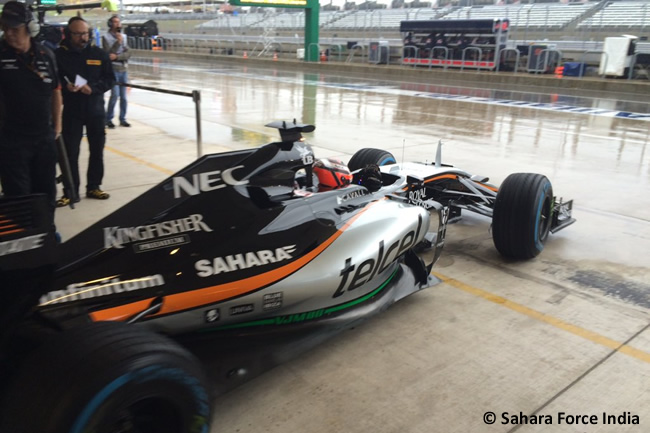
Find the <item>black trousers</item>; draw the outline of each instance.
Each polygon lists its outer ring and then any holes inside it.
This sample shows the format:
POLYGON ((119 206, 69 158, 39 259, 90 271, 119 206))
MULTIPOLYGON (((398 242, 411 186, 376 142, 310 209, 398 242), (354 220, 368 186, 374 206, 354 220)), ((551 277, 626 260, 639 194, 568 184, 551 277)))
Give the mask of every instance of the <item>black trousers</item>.
MULTIPOLYGON (((87 180, 86 191, 97 189, 101 186, 104 173, 103 153, 105 144, 105 114, 99 113, 95 115, 89 114, 82 118, 75 116, 66 114, 64 109, 62 126, 63 128, 62 134, 69 160, 75 190, 78 195, 79 191, 80 181, 78 160, 79 158, 81 141, 83 134, 83 127, 86 126, 86 134, 89 145, 89 159, 87 173, 87 180)), ((64 194, 68 197, 72 195, 64 190, 64 194)))
POLYGON ((44 194, 48 197, 48 207, 50 220, 54 226, 54 219, 56 188, 56 151, 53 131, 43 136, 31 137, 9 133, 0 133, 0 180, 3 192, 7 196, 16 196, 39 193, 44 194))

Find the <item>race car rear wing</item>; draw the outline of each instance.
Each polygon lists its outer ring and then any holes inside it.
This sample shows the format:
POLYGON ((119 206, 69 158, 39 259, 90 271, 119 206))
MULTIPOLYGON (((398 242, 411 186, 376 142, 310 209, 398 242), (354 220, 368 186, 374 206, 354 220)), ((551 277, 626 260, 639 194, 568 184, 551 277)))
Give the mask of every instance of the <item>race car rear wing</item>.
POLYGON ((51 284, 54 270, 56 241, 48 215, 47 198, 43 195, 28 196, 0 199, 0 354, 6 336, 10 333, 14 324, 23 318, 32 307, 36 305, 41 294, 46 292, 51 284))

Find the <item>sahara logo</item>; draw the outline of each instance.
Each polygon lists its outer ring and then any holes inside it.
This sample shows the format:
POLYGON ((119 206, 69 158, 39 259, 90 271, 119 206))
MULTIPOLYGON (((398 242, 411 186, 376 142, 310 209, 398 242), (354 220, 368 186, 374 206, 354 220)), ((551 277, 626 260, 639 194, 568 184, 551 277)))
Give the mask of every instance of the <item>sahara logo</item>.
POLYGON ((109 277, 97 280, 81 283, 74 283, 69 285, 63 290, 58 290, 47 293, 40 298, 40 306, 69 302, 100 297, 127 292, 137 291, 149 288, 163 286, 166 282, 161 274, 154 275, 122 281, 117 277, 109 277))
POLYGON ((207 192, 223 188, 227 185, 244 185, 248 184, 248 180, 238 180, 233 177, 233 171, 245 167, 241 165, 221 171, 219 170, 196 174, 193 174, 191 181, 182 176, 177 176, 172 179, 174 198, 180 198, 183 193, 192 196, 197 195, 203 192, 207 192))
POLYGON ((43 246, 44 240, 46 234, 39 234, 12 240, 3 242, 0 242, 0 256, 3 256, 22 252, 40 248, 43 246))
POLYGON ((423 223, 421 215, 418 215, 418 222, 416 230, 410 230, 400 239, 395 240, 388 248, 385 248, 385 243, 382 239, 378 245, 378 249, 375 257, 371 257, 358 264, 353 264, 352 257, 346 258, 344 265, 340 272, 341 281, 332 298, 339 297, 345 293, 356 289, 369 281, 376 275, 381 273, 410 248, 414 246, 419 240, 423 223))
POLYGON ((292 253, 296 251, 295 245, 291 245, 278 248, 274 250, 263 250, 219 257, 214 258, 212 261, 204 259, 195 263, 195 268, 199 277, 207 277, 218 274, 247 269, 272 263, 276 263, 291 259, 292 253))
MULTIPOLYGON (((199 231, 210 232, 214 231, 203 221, 203 216, 199 214, 194 214, 187 217, 174 220, 166 221, 154 224, 127 228, 113 227, 104 228, 104 247, 122 249, 125 244, 136 241, 142 241, 156 239, 169 235, 176 235, 187 232, 197 232, 199 231)), ((139 244, 135 252, 140 252, 189 242, 189 238, 176 236, 168 242, 161 241, 139 244)))

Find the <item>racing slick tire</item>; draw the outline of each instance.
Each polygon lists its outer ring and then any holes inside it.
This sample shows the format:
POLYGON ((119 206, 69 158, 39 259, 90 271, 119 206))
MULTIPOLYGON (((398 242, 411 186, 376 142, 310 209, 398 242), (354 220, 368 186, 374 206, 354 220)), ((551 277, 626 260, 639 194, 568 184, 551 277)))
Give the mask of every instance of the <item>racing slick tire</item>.
POLYGON ((114 432, 197 433, 207 432, 209 427, 210 406, 203 373, 197 361, 188 351, 166 337, 129 325, 113 322, 99 322, 75 328, 54 336, 31 354, 21 367, 8 391, 5 407, 0 410, 0 431, 16 433, 46 432, 51 433, 110 433, 114 432))
POLYGON ((499 188, 493 210, 492 231, 494 245, 501 255, 514 259, 528 259, 536 257, 543 249, 552 224, 553 194, 551 182, 545 175, 530 173, 515 173, 508 176, 499 188))
POLYGON ((351 158, 348 163, 348 167, 351 172, 365 167, 370 164, 375 164, 379 166, 387 165, 396 163, 395 157, 389 152, 384 150, 372 148, 363 148, 356 152, 351 158))

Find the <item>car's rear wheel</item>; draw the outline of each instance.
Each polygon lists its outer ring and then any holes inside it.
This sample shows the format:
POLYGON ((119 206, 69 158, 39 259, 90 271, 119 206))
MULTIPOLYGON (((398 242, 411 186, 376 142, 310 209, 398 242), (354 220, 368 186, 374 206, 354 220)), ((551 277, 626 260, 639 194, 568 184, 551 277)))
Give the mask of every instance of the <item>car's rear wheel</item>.
POLYGON ((396 163, 396 158, 389 152, 384 150, 372 148, 362 148, 353 155, 348 163, 348 168, 353 171, 363 168, 370 164, 375 164, 379 166, 387 165, 396 163))
POLYGON ((508 176, 499 188, 494 207, 492 227, 494 245, 503 256, 515 259, 529 259, 535 257, 542 251, 550 230, 552 219, 553 197, 552 185, 548 178, 540 174, 528 173, 516 173, 508 176))
POLYGON ((208 431, 210 411, 209 399, 202 370, 192 355, 174 342, 162 336, 128 325, 104 322, 87 325, 61 333, 36 350, 24 364, 10 387, 7 401, 1 413, 0 431, 16 432, 85 433, 202 433, 208 431))

